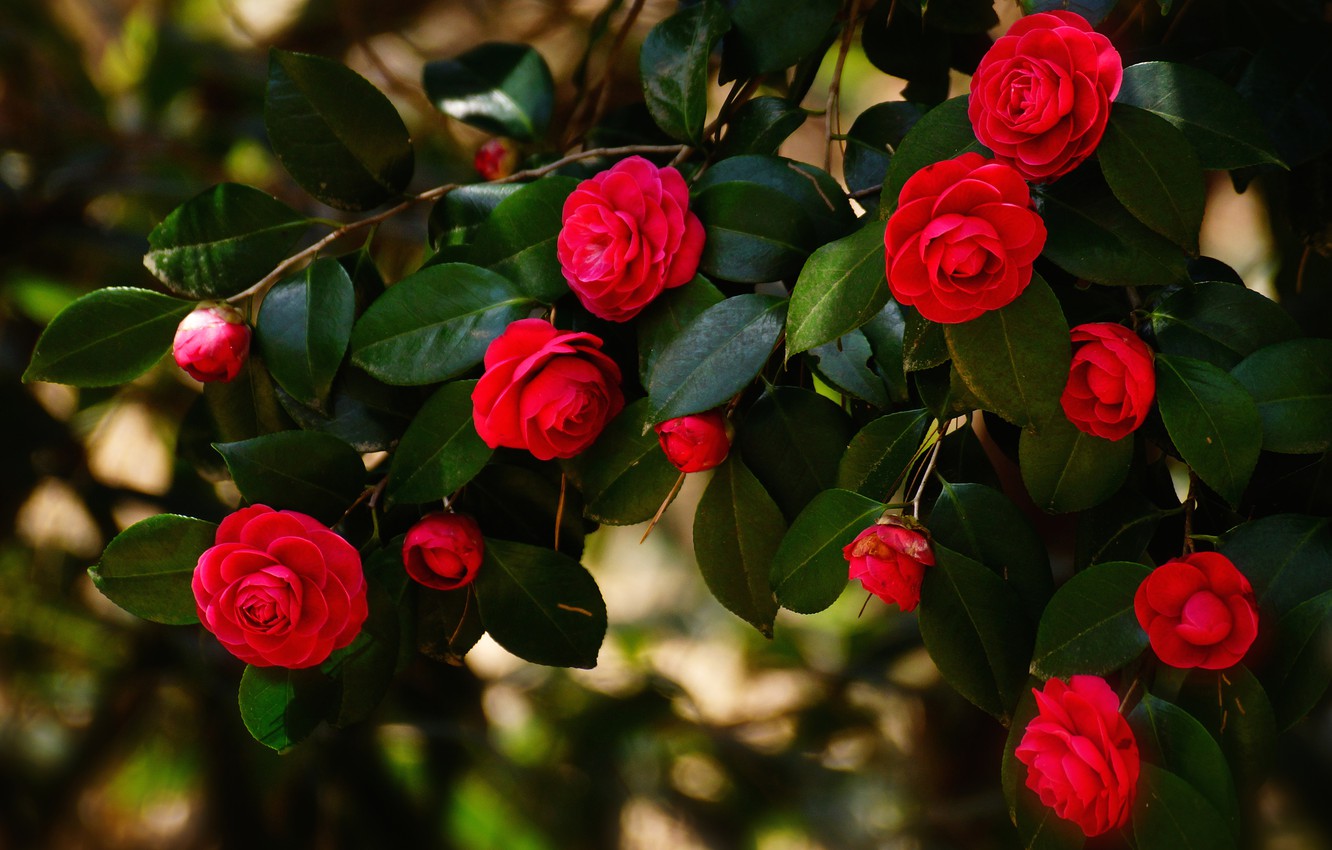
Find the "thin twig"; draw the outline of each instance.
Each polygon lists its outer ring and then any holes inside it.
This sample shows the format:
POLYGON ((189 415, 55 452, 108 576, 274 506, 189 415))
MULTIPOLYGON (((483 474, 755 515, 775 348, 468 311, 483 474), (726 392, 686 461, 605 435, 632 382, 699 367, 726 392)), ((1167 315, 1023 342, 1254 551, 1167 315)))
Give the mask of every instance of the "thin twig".
POLYGON ((567 479, 567 474, 562 472, 561 474, 559 495, 555 520, 553 547, 554 551, 559 549, 561 527, 566 501, 567 479))
POLYGON ((1184 531, 1183 554, 1190 555, 1195 551, 1194 539, 1192 533, 1193 515, 1196 504, 1195 491, 1197 480, 1196 474, 1190 468, 1189 473, 1189 487, 1184 506, 1184 531))
POLYGON ((858 199, 882 193, 882 185, 875 185, 852 192, 847 193, 848 199, 858 199))
POLYGON ((627 36, 643 8, 646 0, 634 0, 611 45, 601 74, 595 86, 596 95, 595 106, 591 117, 587 124, 588 128, 595 127, 603 115, 608 104, 611 89, 610 80, 619 53, 627 36))
POLYGON ((659 507, 639 541, 640 545, 644 543, 663 515, 665 510, 679 492, 686 479, 686 473, 682 471, 678 477, 675 483, 659 507))
POLYGON ((825 126, 825 156, 824 171, 831 172, 833 134, 841 134, 840 117, 840 84, 846 58, 849 52, 854 34, 860 0, 852 0, 843 33, 837 59, 829 86, 824 122, 825 126))
POLYGON ((920 506, 924 491, 937 462, 942 447, 943 433, 931 449, 926 467, 911 498, 912 516, 918 519, 920 515, 920 506))

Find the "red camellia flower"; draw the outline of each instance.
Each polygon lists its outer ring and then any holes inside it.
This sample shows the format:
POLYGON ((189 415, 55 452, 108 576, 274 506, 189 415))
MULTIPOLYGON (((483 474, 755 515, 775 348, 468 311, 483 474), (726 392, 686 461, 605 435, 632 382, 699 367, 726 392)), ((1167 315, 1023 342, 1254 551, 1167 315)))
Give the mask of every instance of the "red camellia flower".
POLYGON ((899 303, 916 307, 927 320, 944 323, 964 322, 1011 303, 1028 285, 1032 276, 1032 264, 1045 245, 1046 227, 1032 207, 1030 190, 1019 174, 1011 168, 972 152, 919 169, 902 187, 897 210, 891 215, 885 232, 886 270, 889 288, 899 303))
POLYGON ((368 614, 366 590, 360 555, 352 545, 309 515, 289 510, 276 511, 266 505, 253 505, 231 514, 219 525, 213 545, 200 556, 191 581, 200 622, 235 656, 255 666, 276 666, 294 669, 314 666, 326 660, 332 651, 349 645, 359 632, 368 614))
POLYGON ((620 370, 613 360, 600 351, 602 340, 590 333, 560 331, 543 319, 526 319, 511 323, 489 346, 484 356, 485 371, 472 392, 473 418, 478 433, 489 446, 527 449, 540 460, 573 457, 588 447, 624 405, 620 370))
POLYGON ((890 604, 897 604, 903 612, 911 612, 918 604, 926 567, 934 565, 935 560, 927 537, 920 532, 897 523, 872 525, 864 530, 849 544, 843 548, 843 555, 849 563, 849 580, 860 580, 864 589, 890 604))
POLYGON ((202 382, 228 382, 234 379, 242 367, 248 354, 251 338, 251 329, 245 324, 243 314, 234 308, 221 304, 199 306, 181 321, 174 337, 172 353, 176 363, 192 377, 202 382))
POLYGON ((566 280, 583 305, 596 316, 621 323, 632 318, 665 289, 679 286, 693 279, 704 244, 704 230, 696 215, 688 210, 688 189, 681 175, 672 167, 659 168, 644 158, 634 155, 580 184, 565 201, 556 251, 566 280))
POLYGON ((1068 381, 1061 397, 1061 404, 1067 418, 1081 431, 1108 440, 1119 440, 1142 425, 1154 400, 1155 381, 1152 350, 1129 329, 1114 323, 1090 323, 1071 328, 1073 355, 1068 381))
POLYGON ((1041 690, 1034 690, 1039 713, 1030 721, 1014 754, 1028 769, 1026 784, 1057 815, 1078 825, 1089 838, 1123 825, 1130 815, 1140 771, 1140 753, 1131 729, 1118 709, 1119 698, 1104 679, 1087 675, 1072 675, 1068 684, 1052 677, 1041 690))
POLYGON ((479 527, 471 517, 459 513, 431 513, 418 521, 408 532, 404 540, 403 557, 406 570, 411 578, 428 587, 441 590, 453 590, 467 585, 474 579, 481 564, 484 551, 484 542, 479 527))
POLYGON ((517 152, 512 144, 501 138, 491 138, 482 144, 475 153, 473 164, 476 171, 487 181, 507 177, 514 172, 518 157, 517 152))
POLYGON ((1239 663, 1257 636, 1258 617, 1253 591, 1248 580, 1226 556, 1215 552, 1200 552, 1166 562, 1155 569, 1139 586, 1135 594, 1134 607, 1139 624, 1147 632, 1153 651, 1164 664, 1179 668, 1225 669, 1239 663))
POLYGON ((719 408, 702 413, 676 418, 657 424, 654 428, 663 451, 670 462, 682 472, 689 473, 702 471, 716 467, 724 461, 728 454, 731 442, 724 413, 719 408))
POLYGON ((1120 89, 1123 73, 1121 58, 1107 37, 1093 31, 1089 23, 1079 15, 1063 10, 1035 14, 1019 19, 986 53, 972 78, 968 114, 977 138, 1001 161, 1011 164, 1029 181, 1052 181, 1073 169, 1091 155, 1105 132, 1112 101, 1120 89))

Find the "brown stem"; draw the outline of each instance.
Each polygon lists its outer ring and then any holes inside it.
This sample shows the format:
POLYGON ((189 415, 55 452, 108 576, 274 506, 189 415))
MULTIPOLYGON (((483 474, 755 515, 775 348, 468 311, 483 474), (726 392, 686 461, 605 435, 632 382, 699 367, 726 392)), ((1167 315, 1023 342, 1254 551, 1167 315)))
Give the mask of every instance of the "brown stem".
POLYGON ((646 540, 659 521, 667 507, 673 500, 679 492, 686 479, 686 473, 682 471, 676 481, 672 488, 662 502, 649 524, 643 535, 640 539, 640 545, 646 540))
POLYGON ((562 522, 566 502, 567 480, 567 474, 561 472, 560 488, 555 521, 553 545, 553 549, 558 551, 559 547, 562 522))
POLYGON ((1193 515, 1196 504, 1195 489, 1197 482, 1197 475, 1190 468, 1189 473, 1189 487, 1184 506, 1184 529, 1183 554, 1190 555, 1195 551, 1194 541, 1192 535, 1193 515))
POLYGON ((825 124, 825 156, 824 171, 831 172, 831 166, 833 139, 834 133, 841 135, 840 116, 840 83, 846 58, 849 52, 854 34, 860 0, 851 0, 850 7, 831 81, 829 87, 824 120, 825 124))

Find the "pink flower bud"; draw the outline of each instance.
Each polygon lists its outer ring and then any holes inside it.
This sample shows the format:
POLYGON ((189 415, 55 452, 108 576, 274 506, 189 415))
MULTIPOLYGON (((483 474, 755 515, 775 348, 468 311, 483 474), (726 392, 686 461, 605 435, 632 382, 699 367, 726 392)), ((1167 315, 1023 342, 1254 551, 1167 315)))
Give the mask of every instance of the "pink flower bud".
POLYGON ((481 145, 476 151, 473 164, 476 171, 487 181, 499 179, 507 177, 513 173, 517 164, 517 152, 509 142, 500 138, 491 138, 481 145))
POLYGON ((195 379, 204 382, 229 382, 237 376, 247 357, 251 338, 251 330, 244 322, 244 317, 237 309, 221 304, 212 304, 199 306, 181 322, 175 334, 172 353, 177 364, 195 379))
POLYGON ((409 576, 420 584, 439 590, 452 590, 466 586, 474 579, 481 564, 484 552, 484 542, 479 527, 471 517, 462 514, 440 512, 427 515, 417 522, 407 533, 403 548, 403 560, 409 576))
POLYGON ((714 468, 726 459, 730 446, 730 437, 725 416, 719 408, 699 414, 690 415, 669 420, 655 426, 661 448, 670 462, 682 472, 691 473, 714 468))
POLYGON ((926 567, 933 566, 935 562, 928 538, 922 533, 907 526, 899 519, 892 524, 876 524, 864 530, 842 551, 849 564, 849 580, 860 580, 865 589, 890 604, 897 604, 904 613, 915 609, 920 600, 921 587, 926 567))

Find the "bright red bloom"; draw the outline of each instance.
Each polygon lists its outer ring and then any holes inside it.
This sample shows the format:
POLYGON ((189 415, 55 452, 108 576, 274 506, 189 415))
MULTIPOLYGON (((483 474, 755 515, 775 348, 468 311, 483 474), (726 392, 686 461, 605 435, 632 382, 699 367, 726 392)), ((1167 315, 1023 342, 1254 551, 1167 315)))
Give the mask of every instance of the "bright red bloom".
POLYGON ((174 338, 172 353, 176 363, 192 377, 202 382, 229 382, 237 376, 247 357, 251 340, 251 329, 245 324, 243 314, 234 308, 222 304, 200 305, 179 324, 174 338))
POLYGON ((860 580, 863 588, 889 604, 897 604, 904 613, 916 609, 920 599, 921 588, 926 568, 934 565, 935 560, 927 537, 920 532, 899 524, 875 524, 863 530, 853 541, 843 548, 843 554, 849 564, 849 580, 860 580))
POLYGON ((404 565, 409 576, 420 584, 439 590, 453 590, 467 585, 475 578, 484 554, 484 541, 479 528, 472 518, 461 513, 431 513, 418 521, 407 533, 403 547, 404 565))
POLYGON ((1136 430, 1145 420, 1155 397, 1155 378, 1152 350, 1129 329, 1114 323, 1090 323, 1071 328, 1073 351, 1069 378, 1061 398, 1061 405, 1067 418, 1081 431, 1108 440, 1118 440, 1136 430))
POLYGON ((1225 669, 1238 664, 1257 637, 1258 617, 1253 590, 1248 580, 1226 556, 1215 552, 1199 552, 1161 564, 1140 584, 1135 594, 1134 607, 1138 622, 1147 633, 1153 650, 1162 662, 1177 668, 1225 669))
POLYGON ((680 417, 663 422, 654 427, 660 445, 668 460, 682 472, 689 473, 702 471, 716 467, 725 460, 729 452, 731 441, 724 413, 719 408, 702 413, 680 417))

